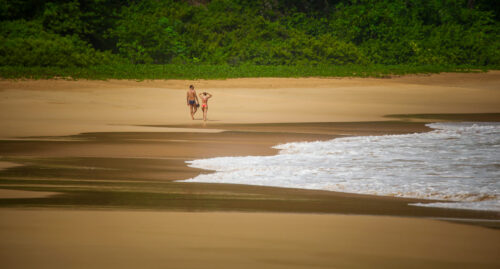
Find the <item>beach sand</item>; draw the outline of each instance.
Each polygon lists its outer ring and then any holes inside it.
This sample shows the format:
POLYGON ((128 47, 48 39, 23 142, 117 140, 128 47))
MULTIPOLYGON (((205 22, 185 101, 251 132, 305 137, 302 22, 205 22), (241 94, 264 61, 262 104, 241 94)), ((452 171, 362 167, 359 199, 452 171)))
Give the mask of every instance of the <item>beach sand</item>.
POLYGON ((0 189, 0 199, 10 199, 31 198, 42 198, 51 196, 56 194, 58 193, 52 192, 48 192, 28 191, 16 190, 0 189))
POLYGON ((429 131, 424 122, 444 120, 500 121, 500 71, 486 73, 464 74, 415 75, 382 79, 365 78, 237 79, 209 81, 90 81, 42 80, 0 81, 0 188, 9 193, 16 191, 16 199, 0 199, 0 257, 2 268, 106 267, 229 268, 367 268, 449 268, 453 267, 494 268, 500 264, 499 230, 484 227, 498 228, 500 217, 497 212, 489 212, 417 207, 407 204, 423 200, 294 189, 222 184, 200 184, 175 181, 210 172, 186 167, 185 160, 221 156, 270 155, 278 152, 270 146, 286 142, 325 140, 344 136, 397 134, 429 131), (191 120, 185 102, 186 88, 193 83, 198 91, 208 91, 215 96, 209 103, 209 121, 191 120), (435 219, 454 219, 455 223, 435 219), (43 193, 35 198, 34 191, 43 193))
POLYGON ((0 210, 0 258, 3 268, 317 268, 499 268, 498 251, 500 247, 500 233, 495 230, 425 219, 365 216, 300 214, 225 213, 138 212, 131 211, 0 210))
MULTIPOLYGON (((295 79, 275 78, 256 78, 201 81, 124 81, 118 80, 102 81, 28 80, 13 81, 7 80, 0 81, 0 137, 55 136, 76 134, 86 132, 124 132, 173 131, 168 129, 142 127, 142 125, 192 125, 185 100, 188 84, 194 84, 198 92, 207 91, 215 96, 210 100, 207 127, 214 123, 281 123, 314 122, 351 122, 388 120, 383 116, 392 114, 453 113, 486 113, 499 112, 500 92, 498 88, 500 80, 500 71, 491 71, 487 73, 467 74, 416 75, 386 79, 364 78, 299 78, 295 79)), ((194 125, 201 124, 202 113, 198 113, 194 125)))

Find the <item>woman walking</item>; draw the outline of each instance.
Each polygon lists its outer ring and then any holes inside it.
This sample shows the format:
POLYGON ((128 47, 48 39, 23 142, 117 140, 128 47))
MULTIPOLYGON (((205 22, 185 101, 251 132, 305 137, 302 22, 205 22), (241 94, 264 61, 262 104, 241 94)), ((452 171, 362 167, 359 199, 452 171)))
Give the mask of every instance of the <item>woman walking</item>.
POLYGON ((205 92, 201 93, 200 92, 200 97, 202 101, 201 107, 203 112, 203 120, 205 121, 207 120, 208 104, 208 99, 212 97, 213 96, 209 93, 205 92))

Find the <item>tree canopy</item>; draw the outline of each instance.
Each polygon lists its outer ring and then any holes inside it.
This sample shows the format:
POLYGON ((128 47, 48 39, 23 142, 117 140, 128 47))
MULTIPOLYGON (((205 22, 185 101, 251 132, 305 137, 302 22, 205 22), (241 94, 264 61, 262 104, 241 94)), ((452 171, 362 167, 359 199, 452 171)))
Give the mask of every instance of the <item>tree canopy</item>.
POLYGON ((52 1, 36 0, 0 0, 0 66, 52 66, 65 67, 123 63, 142 64, 190 64, 197 63, 239 65, 243 64, 266 65, 303 65, 393 64, 435 65, 446 64, 483 66, 500 64, 500 37, 499 6, 495 0, 239 0, 210 0, 201 1, 147 0, 141 1, 93 0, 52 1))

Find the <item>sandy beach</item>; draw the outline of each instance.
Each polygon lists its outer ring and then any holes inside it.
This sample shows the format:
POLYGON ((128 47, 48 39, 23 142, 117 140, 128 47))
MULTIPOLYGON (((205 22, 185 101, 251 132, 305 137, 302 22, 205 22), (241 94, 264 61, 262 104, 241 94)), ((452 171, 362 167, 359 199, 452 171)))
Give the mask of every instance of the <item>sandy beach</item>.
POLYGON ((500 71, 491 71, 487 73, 458 73, 434 75, 415 75, 386 79, 364 78, 302 78, 292 79, 270 78, 258 78, 199 81, 123 81, 119 80, 101 81, 30 80, 12 81, 6 80, 0 81, 0 137, 53 136, 69 135, 87 132, 164 132, 173 130, 143 127, 136 125, 199 125, 202 114, 198 114, 195 123, 190 120, 185 100, 188 85, 193 84, 199 92, 208 91, 215 96, 210 102, 208 124, 219 123, 292 123, 315 122, 359 122, 388 120, 383 116, 392 114, 467 113, 487 113, 498 112, 500 93, 498 89, 500 71))
POLYGON ((209 171, 186 167, 186 160, 224 156, 275 155, 278 151, 271 146, 289 142, 326 140, 349 136, 400 134, 430 131, 425 122, 456 120, 467 121, 500 121, 500 70, 484 73, 457 73, 430 75, 414 75, 382 79, 364 78, 235 79, 208 81, 130 81, 0 80, 0 256, 2 268, 56 268, 60 267, 81 268, 157 268, 256 268, 409 268, 497 268, 500 264, 500 216, 497 212, 419 207, 408 205, 426 200, 296 189, 224 184, 188 183, 180 181, 209 171), (215 95, 209 104, 208 121, 203 123, 201 112, 191 121, 185 99, 189 84, 215 95))
POLYGON ((59 268, 63 267, 80 268, 90 267, 95 268, 247 268, 455 268, 497 268, 500 243, 500 235, 497 231, 476 227, 425 219, 365 216, 300 214, 147 212, 127 211, 57 211, 49 210, 27 211, 0 210, 0 235, 1 239, 0 254, 3 268, 59 268))

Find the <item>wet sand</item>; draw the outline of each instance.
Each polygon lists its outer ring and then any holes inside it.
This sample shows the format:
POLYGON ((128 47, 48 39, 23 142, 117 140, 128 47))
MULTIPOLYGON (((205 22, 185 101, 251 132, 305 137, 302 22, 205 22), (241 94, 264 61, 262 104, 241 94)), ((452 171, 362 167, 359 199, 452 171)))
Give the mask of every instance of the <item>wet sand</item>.
POLYGON ((181 210, 194 211, 216 211, 333 213, 481 219, 499 219, 498 213, 492 212, 444 209, 409 206, 408 203, 433 202, 429 200, 410 199, 309 190, 223 184, 186 183, 178 180, 190 178, 207 171, 187 167, 185 161, 196 159, 223 156, 270 155, 278 153, 271 146, 285 142, 326 140, 347 135, 374 135, 421 132, 430 130, 422 123, 402 122, 360 123, 250 124, 218 125, 228 130, 220 133, 157 133, 90 133, 53 140, 7 140, 0 143, 0 149, 9 161, 19 163, 17 167, 0 172, 3 188, 58 192, 63 194, 40 200, 32 199, 0 201, 1 207, 61 207, 84 208, 181 210))
POLYGON ((446 74, 427 76, 408 76, 389 79, 236 79, 220 81, 72 81, 57 80, 27 81, 0 81, 0 161, 6 165, 0 171, 0 188, 16 191, 58 192, 50 197, 20 197, 16 199, 0 199, 0 257, 5 268, 41 267, 155 267, 169 264, 176 268, 208 267, 219 268, 305 268, 318 267, 377 268, 426 267, 434 268, 461 267, 498 267, 500 230, 483 227, 498 227, 500 215, 494 212, 415 207, 407 204, 423 200, 294 189, 222 184, 200 184, 175 181, 208 172, 186 167, 185 160, 221 156, 268 155, 277 153, 271 146, 286 142, 323 140, 352 135, 379 135, 429 131, 424 122, 431 120, 473 120, 500 121, 500 71, 475 74, 446 74), (190 120, 184 100, 189 83, 214 94, 207 123, 190 120), (433 218, 461 220, 473 226, 433 220, 433 218))
POLYGON ((43 198, 58 194, 59 193, 51 192, 46 192, 30 191, 12 190, 4 189, 0 189, 0 199, 14 199, 35 198, 43 198))

